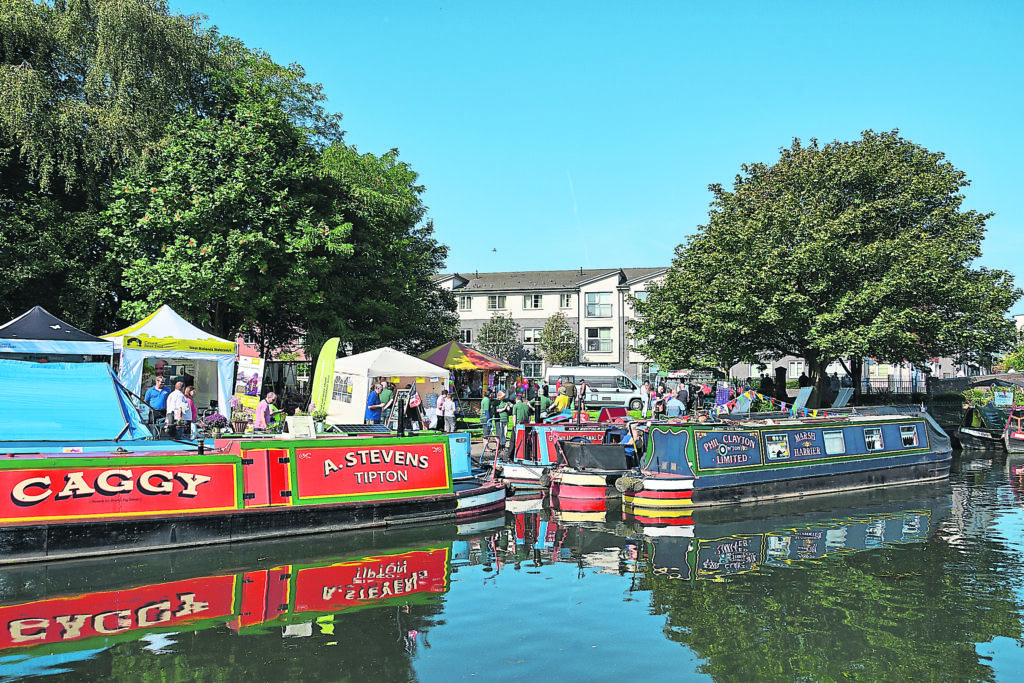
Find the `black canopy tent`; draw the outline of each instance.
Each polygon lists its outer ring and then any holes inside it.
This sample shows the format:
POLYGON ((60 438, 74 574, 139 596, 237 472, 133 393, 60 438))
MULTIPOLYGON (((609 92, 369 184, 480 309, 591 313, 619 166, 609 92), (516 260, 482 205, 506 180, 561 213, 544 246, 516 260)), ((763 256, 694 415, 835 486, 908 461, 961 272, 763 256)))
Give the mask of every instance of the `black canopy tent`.
POLYGON ((85 332, 55 317, 40 306, 37 306, 0 327, 0 358, 15 360, 42 362, 110 362, 113 352, 113 343, 85 332))

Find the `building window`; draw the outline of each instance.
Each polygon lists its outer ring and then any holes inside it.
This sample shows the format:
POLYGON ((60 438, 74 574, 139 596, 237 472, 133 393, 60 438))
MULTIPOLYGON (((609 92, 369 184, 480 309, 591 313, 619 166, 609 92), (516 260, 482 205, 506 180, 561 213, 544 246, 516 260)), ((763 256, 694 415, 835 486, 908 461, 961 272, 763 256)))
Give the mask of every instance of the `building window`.
POLYGON ((506 295, 488 295, 488 310, 504 310, 506 307, 506 295))
POLYGON ((472 329, 460 329, 458 336, 458 341, 462 343, 468 344, 472 344, 472 329))
POLYGON ((571 308, 572 304, 572 293, 562 293, 560 295, 559 304, 560 308, 571 308))
POLYGON ((542 361, 524 361, 522 367, 523 377, 527 379, 538 379, 542 378, 542 361))
POLYGON ((538 309, 542 308, 542 295, 536 294, 532 295, 524 295, 523 300, 523 309, 538 309))
POLYGON ((472 296, 466 295, 460 295, 459 298, 459 310, 466 311, 471 310, 472 306, 472 296))
POLYGON ((252 346, 259 346, 259 341, 254 331, 248 330, 242 333, 243 338, 243 342, 247 345, 252 346))
POLYGON ((884 446, 881 428, 871 427, 873 428, 864 428, 864 432, 865 446, 868 451, 874 451, 883 450, 884 446))
POLYGON ((916 427, 913 425, 904 425, 900 427, 900 433, 903 445, 906 448, 914 447, 918 446, 918 435, 916 427))
POLYGON ((586 348, 587 352, 610 353, 612 349, 611 328, 586 328, 586 348))
POLYGON ((635 297, 638 301, 642 302, 646 302, 650 293, 646 290, 640 290, 635 293, 635 297))
POLYGON ((789 362, 789 369, 788 378, 790 379, 799 377, 805 370, 805 360, 795 360, 789 362))
POLYGON ((609 318, 612 316, 611 305, 611 292, 604 292, 602 293, 587 293, 586 298, 586 316, 589 318, 609 318))
POLYGON ((841 454, 845 453, 845 446, 844 435, 841 430, 836 430, 832 431, 824 431, 823 434, 825 453, 829 455, 841 454))
POLYGON ((540 336, 543 328, 524 328, 524 343, 538 343, 540 340, 540 336))

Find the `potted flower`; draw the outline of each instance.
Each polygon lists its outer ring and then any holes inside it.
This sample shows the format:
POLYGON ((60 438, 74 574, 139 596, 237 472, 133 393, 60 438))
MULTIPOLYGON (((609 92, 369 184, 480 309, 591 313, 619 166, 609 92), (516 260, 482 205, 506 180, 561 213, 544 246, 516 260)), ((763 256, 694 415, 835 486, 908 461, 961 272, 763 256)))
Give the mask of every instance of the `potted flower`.
POLYGON ((215 437, 219 436, 221 430, 227 427, 228 422, 226 418, 218 413, 214 413, 203 418, 200 423, 204 430, 208 431, 215 437))
POLYGON ((235 433, 244 433, 252 421, 252 413, 243 407, 233 409, 230 420, 232 429, 235 433))
POLYGON ((324 433, 326 425, 327 412, 323 410, 315 410, 312 415, 316 432, 317 433, 324 433))

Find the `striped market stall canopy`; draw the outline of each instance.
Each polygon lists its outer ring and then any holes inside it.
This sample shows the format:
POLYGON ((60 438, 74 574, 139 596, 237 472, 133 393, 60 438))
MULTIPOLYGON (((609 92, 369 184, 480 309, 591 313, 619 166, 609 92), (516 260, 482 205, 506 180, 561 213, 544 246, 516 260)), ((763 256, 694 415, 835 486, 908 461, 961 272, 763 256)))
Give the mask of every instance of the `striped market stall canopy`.
POLYGON ((452 370, 480 370, 518 372, 519 368, 515 367, 489 355, 456 341, 452 341, 420 355, 419 357, 433 364, 452 370))

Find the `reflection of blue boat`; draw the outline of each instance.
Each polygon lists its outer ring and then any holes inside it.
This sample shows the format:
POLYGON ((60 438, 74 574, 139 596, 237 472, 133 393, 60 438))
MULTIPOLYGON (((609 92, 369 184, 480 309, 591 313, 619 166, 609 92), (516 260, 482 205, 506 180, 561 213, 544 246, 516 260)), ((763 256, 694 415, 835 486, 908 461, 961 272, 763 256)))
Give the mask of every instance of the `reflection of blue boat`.
POLYGON ((926 413, 910 411, 898 413, 892 411, 888 414, 861 414, 832 417, 653 425, 638 476, 621 479, 619 483, 628 512, 657 516, 671 510, 686 510, 692 506, 797 497, 811 493, 828 493, 947 478, 952 454, 948 437, 926 413))
MULTIPOLYGON (((810 512, 797 515, 773 515, 773 511, 784 511, 783 504, 757 507, 760 519, 704 522, 699 515, 691 526, 679 527, 641 526, 655 573, 682 579, 701 579, 720 580, 729 575, 754 571, 763 566, 789 567, 808 561, 883 547, 925 542, 949 508, 948 498, 885 501, 884 497, 874 504, 865 503, 830 511, 810 512)), ((846 495, 827 499, 840 503, 845 500, 854 503, 846 495)))

